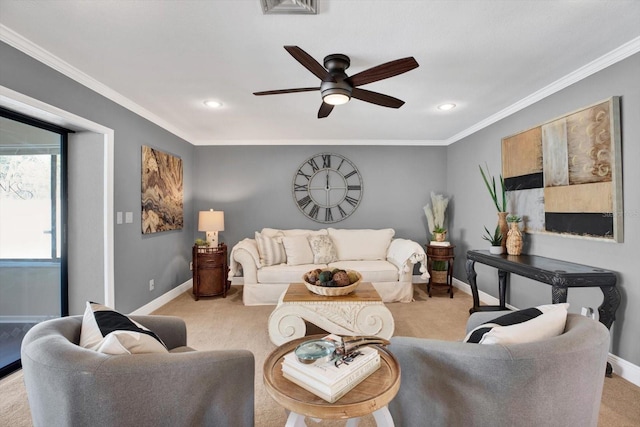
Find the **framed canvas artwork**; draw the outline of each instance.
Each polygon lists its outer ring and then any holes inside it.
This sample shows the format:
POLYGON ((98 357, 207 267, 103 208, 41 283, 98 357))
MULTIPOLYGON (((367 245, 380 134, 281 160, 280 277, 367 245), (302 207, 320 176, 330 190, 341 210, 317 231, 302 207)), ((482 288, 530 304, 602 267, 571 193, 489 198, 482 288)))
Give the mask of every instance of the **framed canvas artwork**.
POLYGON ((147 234, 183 228, 183 172, 182 159, 172 155, 147 146, 142 146, 142 189, 141 193, 142 215, 142 233, 147 234))
POLYGON ((620 119, 620 97, 613 97, 519 133, 502 139, 502 172, 506 188, 509 193, 510 212, 524 217, 526 233, 553 233, 574 237, 591 238, 619 242, 623 242, 623 215, 620 119))

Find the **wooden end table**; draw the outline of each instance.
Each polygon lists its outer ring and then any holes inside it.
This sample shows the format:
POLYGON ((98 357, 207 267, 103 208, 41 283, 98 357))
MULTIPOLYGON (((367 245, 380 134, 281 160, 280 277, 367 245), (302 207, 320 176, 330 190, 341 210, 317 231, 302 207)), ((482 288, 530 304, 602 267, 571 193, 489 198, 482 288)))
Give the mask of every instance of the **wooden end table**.
POLYGON ((267 391, 275 401, 289 411, 286 427, 303 426, 305 417, 310 417, 324 419, 348 419, 346 426, 358 426, 359 418, 365 415, 372 414, 378 426, 393 427, 394 423, 386 405, 396 396, 400 386, 400 366, 395 357, 384 348, 378 347, 381 357, 381 367, 336 402, 329 403, 283 377, 282 372, 282 362, 285 355, 294 350, 297 345, 306 340, 321 338, 325 335, 315 335, 294 340, 280 346, 267 357, 263 367, 263 380, 267 391))
POLYGON ((349 336, 360 335, 374 335, 388 340, 393 334, 395 327, 394 319, 388 308, 384 305, 380 296, 371 283, 363 282, 352 293, 342 296, 324 296, 315 294, 308 290, 303 283, 292 283, 281 297, 275 309, 270 315, 268 327, 271 341, 276 345, 280 345, 288 341, 305 336, 306 330, 305 320, 310 322, 330 333, 349 336))
POLYGON ((432 298, 431 289, 433 285, 444 285, 448 287, 447 291, 449 294, 450 298, 453 298, 453 288, 452 284, 453 276, 453 268, 455 256, 454 251, 455 245, 443 246, 427 244, 427 268, 430 276, 427 285, 427 292, 429 297, 432 298), (432 268, 435 261, 440 261, 447 262, 446 279, 446 283, 440 283, 433 280, 432 268))
POLYGON ((228 278, 227 246, 223 243, 215 247, 202 247, 194 245, 192 249, 193 287, 193 292, 196 302, 202 296, 211 296, 222 295, 225 299, 231 283, 228 278))

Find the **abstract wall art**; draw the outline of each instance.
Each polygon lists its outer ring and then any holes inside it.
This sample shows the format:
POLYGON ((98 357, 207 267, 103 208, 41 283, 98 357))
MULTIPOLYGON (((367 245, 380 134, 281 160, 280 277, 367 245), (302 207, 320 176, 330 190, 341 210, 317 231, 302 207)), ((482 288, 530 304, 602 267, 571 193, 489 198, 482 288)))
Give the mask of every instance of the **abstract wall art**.
POLYGON ((620 97, 613 97, 511 136, 502 139, 502 172, 509 197, 509 211, 525 218, 525 232, 534 233, 552 233, 575 237, 601 239, 616 242, 623 242, 623 212, 620 119, 620 97))
POLYGON ((142 146, 142 185, 141 194, 142 216, 142 233, 147 234, 183 228, 183 172, 182 159, 172 155, 147 146, 142 146))

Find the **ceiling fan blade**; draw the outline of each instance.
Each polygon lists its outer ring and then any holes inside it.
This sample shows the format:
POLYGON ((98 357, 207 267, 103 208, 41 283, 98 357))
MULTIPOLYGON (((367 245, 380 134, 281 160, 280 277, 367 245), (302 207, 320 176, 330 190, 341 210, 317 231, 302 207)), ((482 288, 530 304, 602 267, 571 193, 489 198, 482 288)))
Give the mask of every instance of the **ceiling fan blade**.
POLYGON ((266 95, 283 94, 300 92, 317 91, 321 89, 318 87, 308 87, 306 88, 299 88, 289 89, 275 90, 255 92, 253 94, 257 96, 266 95))
POLYGON ((328 104, 324 102, 323 102, 318 112, 318 118, 324 118, 328 116, 330 114, 334 107, 334 105, 328 104))
POLYGON ((356 74, 346 79, 353 87, 359 86, 395 76, 409 71, 420 66, 413 57, 407 57, 382 64, 356 74))
POLYGON ((296 60, 320 79, 323 81, 330 81, 335 82, 335 78, 318 62, 315 59, 302 49, 297 46, 283 46, 296 60))
POLYGON ((404 103, 404 101, 387 95, 358 88, 354 88, 352 91, 352 97, 363 101, 375 104, 386 107, 393 108, 400 108, 404 103))

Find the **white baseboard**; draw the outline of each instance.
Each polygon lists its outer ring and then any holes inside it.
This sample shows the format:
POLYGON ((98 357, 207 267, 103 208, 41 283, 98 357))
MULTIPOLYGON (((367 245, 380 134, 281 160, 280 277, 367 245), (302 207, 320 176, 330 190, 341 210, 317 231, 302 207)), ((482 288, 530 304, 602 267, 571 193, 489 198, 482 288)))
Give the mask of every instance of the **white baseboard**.
POLYGON ((134 315, 146 315, 150 314, 154 311, 166 304, 180 295, 190 288, 192 287, 192 279, 187 280, 187 281, 150 302, 134 311, 129 314, 134 315))
POLYGON ((640 367, 621 358, 613 354, 609 353, 608 360, 613 368, 613 372, 619 376, 639 387, 640 387, 640 367))
MULTIPOLYGON (((194 280, 190 279, 166 293, 153 300, 147 304, 130 313, 130 315, 147 315, 151 313, 169 302, 188 290, 192 288, 194 280)), ((231 285, 243 285, 242 277, 237 277, 232 281, 231 285), (241 279, 238 281, 234 280, 236 279, 241 279)))
MULTIPOLYGON (((619 356, 609 353, 608 358, 609 363, 612 365, 614 373, 637 386, 640 387, 640 367, 619 357, 619 356)), ((481 302, 490 305, 498 305, 500 300, 484 292, 479 291, 479 297, 481 302)), ((471 289, 469 285, 453 277, 453 286, 468 294, 471 294, 471 289)), ((517 310, 517 308, 508 304, 507 305, 508 309, 517 310)))

